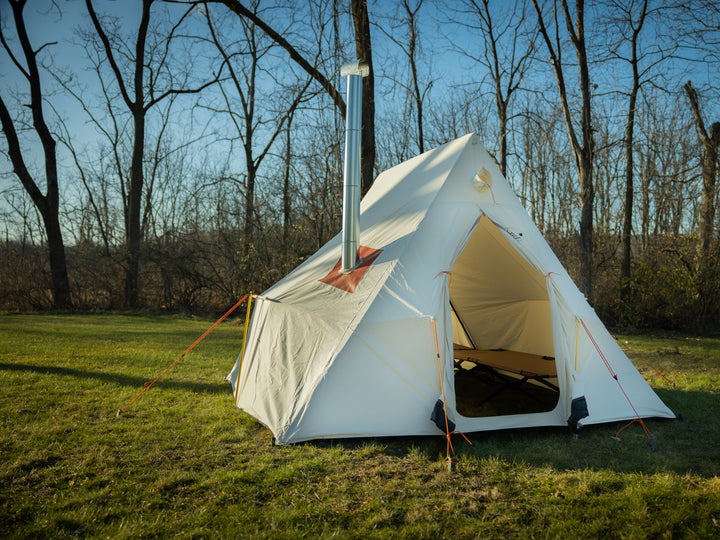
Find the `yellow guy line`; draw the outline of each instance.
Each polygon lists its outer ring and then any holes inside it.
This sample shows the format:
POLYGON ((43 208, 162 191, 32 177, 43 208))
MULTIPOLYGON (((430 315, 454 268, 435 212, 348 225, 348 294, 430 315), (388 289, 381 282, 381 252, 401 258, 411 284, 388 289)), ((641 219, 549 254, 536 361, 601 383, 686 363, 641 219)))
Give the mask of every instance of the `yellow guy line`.
POLYGON ((248 302, 246 314, 246 319, 244 327, 244 333, 239 365, 237 378, 236 382, 235 403, 234 401, 236 407, 239 395, 240 379, 241 373, 244 357, 245 348, 246 344, 251 310, 253 295, 252 291, 248 298, 248 302))
POLYGON ((578 318, 576 316, 576 323, 577 329, 576 340, 575 361, 575 371, 577 371, 578 352, 579 344, 579 330, 580 322, 578 318))

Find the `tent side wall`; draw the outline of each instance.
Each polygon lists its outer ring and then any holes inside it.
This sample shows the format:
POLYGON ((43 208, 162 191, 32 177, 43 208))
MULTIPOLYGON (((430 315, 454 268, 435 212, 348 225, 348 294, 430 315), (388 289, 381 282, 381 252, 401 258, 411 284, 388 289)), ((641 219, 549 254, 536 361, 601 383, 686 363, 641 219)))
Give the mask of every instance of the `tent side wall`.
POLYGON ((585 425, 629 419, 637 415, 644 417, 675 418, 674 414, 659 398, 627 357, 618 344, 593 311, 577 318, 579 324, 578 341, 579 358, 577 371, 573 375, 580 390, 584 390, 590 415, 580 422, 585 425))
POLYGON ((435 435, 440 432, 430 420, 433 405, 439 393, 439 378, 432 327, 428 316, 380 323, 361 323, 333 363, 332 367, 317 387, 301 422, 284 434, 278 442, 296 442, 313 439, 374 436, 435 435))
POLYGON ((271 429, 276 436, 286 431, 307 404, 312 394, 312 389, 327 368, 338 340, 344 329, 330 318, 310 317, 293 306, 258 297, 252 316, 239 380, 240 388, 236 387, 240 362, 239 357, 229 376, 237 399, 236 405, 255 417, 271 429))
MULTIPOLYGON (((255 416, 272 430, 279 442, 291 442, 324 436, 347 436, 348 425, 321 427, 328 421, 323 396, 328 378, 336 379, 335 372, 347 373, 346 363, 360 366, 378 350, 392 353, 397 334, 393 331, 385 344, 381 336, 375 344, 367 331, 357 328, 367 311, 388 288, 383 286, 389 275, 394 275, 395 265, 404 258, 407 247, 414 244, 416 233, 434 199, 472 136, 466 136, 400 165, 380 175, 362 203, 360 244, 382 252, 365 273, 352 294, 318 281, 329 273, 340 256, 340 235, 334 238, 316 254, 263 294, 259 311, 253 315, 243 364, 237 405, 255 416), (312 420, 316 415, 322 422, 312 420)), ((426 310, 414 308, 412 301, 398 302, 396 296, 391 316, 394 320, 413 320, 424 315, 426 310)), ((357 400, 368 393, 363 388, 376 387, 378 379, 386 380, 382 365, 374 365, 379 371, 373 378, 363 377, 364 370, 349 376, 358 383, 357 400)), ((418 380, 414 391, 405 397, 409 403, 428 382, 424 376, 418 380)), ((352 404, 352 392, 345 392, 338 380, 342 400, 352 404)), ((375 418, 376 429, 382 431, 383 419, 375 418)), ((229 378, 236 380, 237 363, 229 378)), ((361 409, 369 405, 356 401, 355 406, 361 409)), ((417 357, 418 350, 401 353, 417 357)), ((407 384, 407 379, 396 379, 397 384, 407 384)), ((331 411, 339 409, 336 403, 329 406, 331 411)), ((414 338, 413 348, 421 342, 414 338)), ((420 348, 431 353, 435 349, 420 348)), ((359 418, 355 426, 360 429, 359 418)))
MULTIPOLYGON (((556 357, 560 398, 553 411, 530 414, 468 419, 460 417, 457 428, 471 431, 515 427, 550 425, 565 425, 569 416, 571 399, 580 395, 586 395, 591 415, 582 422, 586 424, 634 418, 636 412, 642 416, 674 417, 672 413, 655 394, 612 338, 577 288, 510 187, 478 140, 473 140, 467 145, 480 147, 463 154, 436 200, 429 217, 447 215, 452 207, 458 208, 465 204, 476 204, 485 221, 491 221, 505 240, 505 248, 520 266, 527 265, 526 270, 519 273, 530 287, 525 294, 531 299, 535 298, 547 306, 535 314, 530 309, 527 323, 540 327, 523 339, 522 332, 517 332, 502 346, 556 357), (573 321, 587 320, 588 334, 597 334, 596 338, 575 343, 576 332, 572 331, 573 321), (606 367, 606 362, 625 383, 618 384, 606 367), (469 179, 476 174, 473 189, 468 189, 469 179), (576 372, 574 353, 576 349, 580 357, 576 372), (539 350, 533 350, 533 342, 539 344, 539 350), (624 387, 629 398, 621 391, 620 386, 624 387)), ((452 265, 461 258, 467 244, 460 243, 452 265)), ((451 339, 443 354, 452 359, 451 339)), ((495 328, 493 334, 503 334, 503 328, 495 328)), ((472 287, 468 286, 464 294, 473 295, 472 287)), ((449 316, 446 322, 449 328, 452 323, 449 316)), ((454 276, 450 273, 451 290, 454 276)), ((446 380, 446 389, 453 383, 446 380)), ((432 222, 427 218, 422 226, 432 222)), ((511 286, 506 294, 513 294, 511 286)))

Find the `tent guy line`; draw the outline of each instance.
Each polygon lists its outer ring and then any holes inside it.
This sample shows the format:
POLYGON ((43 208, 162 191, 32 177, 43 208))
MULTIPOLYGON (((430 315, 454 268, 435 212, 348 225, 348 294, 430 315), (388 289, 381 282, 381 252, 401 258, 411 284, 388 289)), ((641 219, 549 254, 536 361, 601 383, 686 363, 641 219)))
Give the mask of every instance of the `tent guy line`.
POLYGON ((158 380, 162 377, 183 358, 197 345, 211 332, 246 300, 251 297, 251 293, 244 296, 212 325, 198 338, 173 362, 161 373, 154 380, 146 382, 142 391, 135 396, 129 403, 122 408, 117 410, 116 415, 118 417, 123 413, 136 401, 156 384, 158 380))
POLYGON ((435 319, 431 318, 434 336, 440 384, 441 389, 443 417, 440 428, 444 423, 444 430, 446 434, 447 443, 446 448, 446 461, 451 471, 457 460, 454 448, 452 444, 451 437, 453 434, 458 433, 472 446, 472 442, 463 433, 454 429, 454 423, 451 431, 447 414, 445 394, 444 388, 440 354, 437 333, 437 328, 435 319), (452 456, 450 455, 452 451, 452 456))

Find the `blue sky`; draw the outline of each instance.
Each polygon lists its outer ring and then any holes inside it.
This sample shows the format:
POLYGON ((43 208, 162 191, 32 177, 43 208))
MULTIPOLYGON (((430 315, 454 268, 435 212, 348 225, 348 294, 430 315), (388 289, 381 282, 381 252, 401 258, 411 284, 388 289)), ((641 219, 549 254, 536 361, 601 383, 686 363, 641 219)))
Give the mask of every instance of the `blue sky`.
MULTIPOLYGON (((426 0, 419 15, 421 55, 420 74, 422 83, 434 82, 429 98, 442 96, 450 86, 457 84, 475 84, 486 75, 481 67, 450 49, 456 45, 467 50, 477 49, 481 38, 447 25, 443 20, 450 15, 438 2, 426 0)), ((74 43, 76 28, 91 28, 83 0, 58 1, 56 8, 48 2, 30 1, 25 10, 30 36, 36 46, 43 42, 58 42, 43 51, 43 61, 52 61, 54 69, 63 69, 74 73, 80 84, 90 88, 95 84, 94 78, 84 71, 87 67, 85 51, 74 43)), ((388 97, 392 103, 392 95, 386 92, 398 91, 399 87, 381 79, 383 75, 394 76, 397 68, 406 71, 403 54, 378 28, 373 28, 373 41, 375 68, 379 78, 377 104, 381 116, 388 97)), ((713 62, 697 63, 679 60, 663 71, 673 73, 667 84, 669 90, 678 92, 686 78, 692 78, 694 85, 699 88, 713 86, 718 76, 718 64, 713 62)), ((140 3, 129 0, 95 1, 97 12, 116 16, 124 29, 135 29, 139 19, 140 3)), ((371 19, 391 32, 394 25, 396 35, 401 36, 404 29, 398 21, 401 15, 400 7, 370 0, 371 19)), ((597 65, 591 67, 591 76, 600 93, 610 91, 623 76, 616 63, 609 69, 597 65)), ((0 55, 0 73, 4 74, 0 89, 5 92, 24 87, 24 81, 5 53, 0 55)), ((52 96, 52 104, 75 125, 82 116, 74 100, 58 94, 52 96)), ((535 84, 542 78, 549 87, 555 83, 549 66, 536 65, 533 75, 535 84)), ((5 28, 11 23, 10 7, 4 3, 0 7, 5 28)), ((586 24, 589 34, 597 30, 592 9, 589 9, 586 24)), ((652 34, 657 29, 647 28, 644 39, 647 44, 652 44, 652 34)), ((544 61, 548 57, 540 42, 538 57, 544 61)), ((697 53, 687 49, 684 53, 685 58, 697 58, 697 53)), ((46 92, 56 85, 45 75, 46 92)), ((566 50, 565 58, 571 58, 572 50, 566 50)), ((574 83, 572 67, 568 83, 574 83)), ((83 130, 76 125, 79 135, 83 130)), ((398 105, 391 103, 391 109, 398 105)))
MULTIPOLYGON (((463 84, 475 87, 486 75, 484 68, 451 50, 453 43, 469 51, 481 42, 481 37, 467 28, 450 27, 447 23, 448 5, 435 0, 427 0, 420 14, 420 75, 422 84, 434 83, 428 98, 428 112, 432 112, 432 104, 441 104, 452 98, 454 85, 463 84)), ((58 1, 59 11, 49 3, 30 0, 26 9, 26 18, 31 39, 36 47, 45 42, 58 42, 42 51, 43 62, 51 62, 53 69, 62 69, 74 74, 78 87, 83 89, 84 95, 92 96, 97 90, 96 78, 86 70, 88 65, 86 53, 77 43, 76 28, 91 29, 83 0, 58 1)), ((376 80, 377 123, 388 128, 403 110, 403 91, 390 79, 407 75, 404 53, 375 26, 372 31, 376 80)), ((716 62, 695 62, 699 54, 687 48, 682 58, 666 66, 662 72, 669 77, 662 84, 681 100, 680 89, 685 80, 692 78, 694 85, 709 94, 708 87, 714 90, 720 64, 716 62)), ((625 113, 624 100, 612 92, 627 89, 627 71, 622 63, 592 63, 591 79, 597 86, 595 99, 618 123, 625 113)), ((97 135, 76 101, 58 90, 56 83, 46 73, 43 79, 49 100, 66 122, 75 141, 90 147, 96 144, 97 135)), ((129 0, 105 0, 95 2, 98 12, 117 16, 120 26, 127 31, 133 31, 139 19, 140 2, 129 0)), ((371 21, 402 38, 404 30, 399 7, 386 1, 370 0, 371 21)), ((542 90, 547 100, 556 100, 556 89, 552 71, 546 63, 547 52, 539 42, 538 56, 543 62, 535 65, 527 85, 542 90)), ((0 56, 0 91, 8 102, 24 84, 17 70, 4 52, 0 56)), ((598 15, 590 8, 586 22, 589 39, 601 40, 604 31, 597 19, 598 15)), ((18 183, 11 173, 0 176, 0 193, 9 189, 17 189, 18 183)), ((491 120, 495 112, 492 96, 486 93, 479 103, 491 120)), ((705 100, 706 111, 711 119, 717 118, 720 111, 716 100, 705 100)), ((3 1, 0 6, 5 30, 11 23, 10 7, 3 1)), ((653 47, 653 33, 659 31, 659 27, 649 27, 643 39, 647 47, 653 47)), ((187 136, 187 123, 179 122, 176 129, 178 138, 187 136)), ((68 175, 76 174, 65 154, 62 162, 68 175)), ((10 164, 0 158, 0 173, 11 171, 10 164)), ((492 149, 495 143, 491 133, 485 135, 486 145, 492 149)), ((569 66, 568 84, 575 84, 574 68, 569 66)), ((344 20, 346 38, 350 32, 350 22, 347 16, 344 20)), ((573 51, 568 49, 564 51, 566 60, 573 60, 573 51)), ((344 85, 337 74, 332 74, 344 93, 344 85)), ((241 169, 242 161, 238 155, 236 166, 241 169)), ((284 53, 279 51, 276 56, 281 59, 284 53)), ((295 43, 295 36, 288 35, 289 39, 295 43)))

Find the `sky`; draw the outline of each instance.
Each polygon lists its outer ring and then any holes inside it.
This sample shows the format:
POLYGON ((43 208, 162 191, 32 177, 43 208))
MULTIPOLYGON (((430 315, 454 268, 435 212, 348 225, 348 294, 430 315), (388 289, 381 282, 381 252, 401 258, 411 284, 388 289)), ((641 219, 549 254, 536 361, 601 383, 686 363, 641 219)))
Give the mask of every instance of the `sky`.
MULTIPOLYGON (((427 0, 419 16, 421 57, 420 70, 421 82, 426 85, 432 81, 428 104, 451 98, 451 86, 464 83, 475 85, 487 75, 478 64, 452 50, 454 46, 476 51, 481 39, 476 33, 459 31, 444 22, 452 5, 435 0, 427 0)), ((42 51, 42 59, 57 70, 64 70, 74 74, 77 87, 85 97, 98 92, 96 78, 86 70, 88 66, 86 51, 78 44, 77 29, 92 29, 83 0, 59 0, 54 4, 39 0, 30 0, 26 9, 26 19, 31 39, 36 47, 45 42, 56 42, 42 51)), ((403 76, 405 58, 397 45, 375 27, 372 31, 374 62, 378 79, 376 96, 377 122, 397 112, 402 90, 390 79, 403 76)), ((81 141, 80 146, 97 144, 98 135, 75 99, 58 90, 55 82, 44 72, 43 83, 53 106, 66 121, 74 140, 81 141)), ((719 67, 717 62, 696 63, 697 52, 685 50, 684 57, 665 70, 673 75, 664 84, 677 93, 683 82, 691 77, 696 87, 715 86, 719 67)), ((117 16, 122 29, 129 30, 137 27, 141 2, 133 0, 95 0, 96 9, 104 14, 117 16)), ((398 35, 403 33, 400 8, 384 0, 370 0, 370 15, 373 22, 398 35)), ((591 77, 598 86, 596 100, 603 100, 613 88, 624 87, 622 72, 618 65, 592 64, 591 77)), ((22 77, 4 52, 0 56, 0 91, 6 100, 18 95, 17 89, 24 88, 22 77)), ((554 99, 556 89, 552 72, 547 64, 538 64, 532 75, 532 83, 547 93, 548 99, 554 99)), ((18 188, 9 162, 0 158, 0 194, 18 188)), ((597 13, 590 8, 586 24, 589 33, 597 38, 605 31, 596 21, 597 13)), ((11 14, 7 0, 0 0, 0 11, 4 30, 11 26, 11 14)), ((494 115, 494 106, 490 97, 485 96, 489 116, 494 115)), ((73 174, 73 166, 65 156, 62 162, 68 174, 73 174)), ((709 100, 707 104, 710 114, 717 114, 720 109, 709 100)), ((178 124, 178 137, 187 136, 186 127, 178 124)), ((540 42, 538 56, 546 61, 547 55, 540 42)), ((339 73, 333 76, 344 93, 344 84, 339 79, 339 73)), ((618 107, 616 113, 618 118, 624 114, 624 108, 618 107)), ((572 58, 572 50, 565 50, 565 59, 572 58)), ((650 27, 648 37, 660 29, 650 27)), ((489 140, 485 145, 492 148, 495 141, 489 140)), ((349 20, 345 19, 346 31, 349 31, 349 20)), ((650 48, 653 42, 651 37, 647 42, 650 48)), ((200 124, 193 124, 201 131, 200 124)))
MULTIPOLYGON (((431 96, 439 96, 452 85, 468 83, 473 84, 486 75, 476 63, 450 49, 458 48, 477 52, 480 38, 469 33, 458 32, 443 22, 454 3, 446 4, 431 0, 426 0, 419 15, 421 54, 425 54, 419 65, 421 82, 432 81, 435 88, 430 91, 431 96)), ((88 65, 84 49, 78 43, 77 28, 92 29, 83 0, 57 0, 52 3, 45 0, 30 0, 25 11, 30 37, 36 47, 45 42, 52 43, 42 53, 43 60, 52 62, 53 68, 75 73, 80 85, 86 89, 96 83, 86 71, 88 65)), ((375 68, 378 76, 394 77, 397 67, 404 62, 403 53, 377 28, 373 28, 373 43, 375 68)), ((695 87, 714 86, 720 71, 716 62, 695 63, 681 60, 672 67, 677 74, 669 84, 677 83, 678 91, 686 77, 692 79, 695 87)), ((140 2, 132 0, 95 0, 97 12, 117 17, 123 29, 135 29, 139 20, 140 2)), ((391 32, 402 33, 404 29, 399 21, 402 14, 398 5, 394 8, 385 2, 370 0, 371 19, 391 32)), ((0 55, 1 91, 5 92, 24 87, 24 81, 5 53, 0 55)), ((52 96, 53 105, 72 122, 78 133, 83 134, 83 128, 77 125, 82 115, 75 100, 59 93, 52 96)), ((386 95, 379 95, 376 101, 380 113, 388 100, 394 108, 392 96, 386 93, 398 90, 399 86, 381 82, 379 86, 386 95)), ((620 71, 598 71, 594 78, 600 86, 606 86, 608 75, 620 80, 620 71)), ((551 86, 555 83, 548 65, 532 73, 536 80, 543 79, 551 86)), ((0 7, 4 29, 11 23, 11 12, 6 0, 1 0, 0 7)), ((593 21, 594 13, 590 8, 586 25, 589 32, 602 31, 593 21)), ((57 85, 45 74, 46 89, 57 85)), ((683 53, 686 58, 697 58, 697 53, 688 50, 683 53)), ((540 43, 539 58, 547 57, 546 52, 540 43)), ((337 73, 333 74, 339 86, 345 88, 337 73)), ((646 32, 652 35, 657 29, 649 28, 646 32)), ((572 51, 566 51, 566 59, 572 51)))

